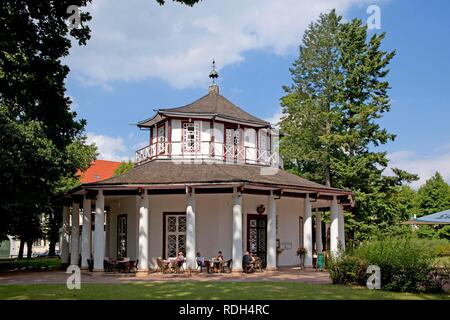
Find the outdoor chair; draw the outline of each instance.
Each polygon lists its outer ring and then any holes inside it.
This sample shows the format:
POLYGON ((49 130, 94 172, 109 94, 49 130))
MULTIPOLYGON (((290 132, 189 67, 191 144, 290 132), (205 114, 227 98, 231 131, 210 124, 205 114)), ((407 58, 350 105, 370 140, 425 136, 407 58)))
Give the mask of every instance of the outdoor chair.
POLYGON ((261 258, 257 257, 256 256, 255 261, 253 265, 254 271, 263 272, 262 263, 261 258))
POLYGON ((231 271, 232 263, 232 259, 230 259, 221 263, 221 272, 226 273, 231 273, 232 269, 231 271))
POLYGON ((162 260, 161 258, 157 258, 157 265, 159 269, 160 272, 164 274, 169 273, 170 271, 169 265, 162 260))
POLYGON ((87 259, 88 266, 88 270, 89 272, 93 272, 94 266, 93 259, 87 259))
POLYGON ((104 259, 104 271, 107 272, 114 272, 115 270, 115 264, 112 262, 106 259, 104 259))

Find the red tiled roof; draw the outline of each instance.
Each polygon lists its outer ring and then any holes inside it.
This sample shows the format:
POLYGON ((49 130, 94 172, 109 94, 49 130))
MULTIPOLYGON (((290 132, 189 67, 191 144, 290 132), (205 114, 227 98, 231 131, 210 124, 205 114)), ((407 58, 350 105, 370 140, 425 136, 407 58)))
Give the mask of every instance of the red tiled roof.
POLYGON ((107 179, 112 177, 114 172, 121 163, 116 161, 100 160, 95 160, 91 166, 84 172, 77 171, 77 175, 81 177, 80 178, 81 183, 90 183, 99 181, 107 179))

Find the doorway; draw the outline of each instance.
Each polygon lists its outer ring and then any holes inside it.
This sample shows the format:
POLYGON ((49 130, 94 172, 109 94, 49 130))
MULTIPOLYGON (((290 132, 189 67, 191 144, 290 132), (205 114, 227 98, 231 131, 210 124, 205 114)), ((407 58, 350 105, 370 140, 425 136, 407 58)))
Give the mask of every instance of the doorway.
POLYGON ((118 215, 117 218, 117 259, 121 259, 127 257, 127 215, 118 215))
POLYGON ((247 214, 247 249, 253 256, 257 256, 261 259, 262 265, 265 269, 267 260, 267 215, 247 214))

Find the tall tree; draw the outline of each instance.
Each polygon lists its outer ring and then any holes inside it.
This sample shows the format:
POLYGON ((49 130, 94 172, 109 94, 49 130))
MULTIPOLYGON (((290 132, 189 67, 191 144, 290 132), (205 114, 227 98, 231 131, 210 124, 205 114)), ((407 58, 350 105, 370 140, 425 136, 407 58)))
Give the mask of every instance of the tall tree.
POLYGON ((130 161, 126 162, 121 162, 119 166, 116 169, 113 174, 115 176, 120 175, 124 173, 125 173, 133 168, 134 168, 134 163, 133 163, 130 161))
POLYGON ((343 80, 340 72, 338 62, 339 58, 338 43, 339 31, 341 27, 341 18, 333 11, 329 14, 321 14, 317 22, 311 23, 304 34, 299 57, 294 63, 291 71, 293 83, 292 87, 284 87, 287 95, 281 99, 284 115, 281 125, 282 131, 286 133, 287 137, 281 141, 281 151, 288 168, 311 179, 321 182, 328 186, 332 185, 331 162, 335 151, 334 142, 328 138, 334 128, 337 115, 336 104, 339 84, 343 80))
POLYGON ((70 110, 71 101, 65 94, 65 79, 69 71, 68 67, 61 63, 61 59, 69 53, 72 37, 82 45, 89 39, 89 28, 83 24, 90 19, 89 13, 80 14, 80 28, 69 29, 67 19, 70 15, 66 9, 71 5, 85 6, 88 2, 84 0, 68 1, 41 1, 5 0, 0 3, 0 105, 2 132, 0 143, 0 153, 2 157, 0 164, 0 203, 1 219, 7 222, 0 232, 0 236, 5 236, 6 233, 19 236, 21 241, 31 244, 35 239, 42 236, 41 215, 51 207, 54 185, 61 177, 74 172, 73 164, 67 162, 66 149, 74 140, 82 136, 86 121, 75 118, 77 114, 70 110))
MULTIPOLYGON (((415 201, 416 208, 415 211, 418 217, 450 209, 450 187, 439 172, 436 172, 434 176, 427 180, 418 190, 415 201)), ((424 237, 438 237, 450 240, 450 226, 419 226, 418 235, 424 237)))
MULTIPOLYGON (((51 200, 61 180, 71 178, 79 167, 79 161, 68 161, 68 149, 79 141, 83 141, 83 134, 86 120, 76 118, 76 113, 70 110, 71 101, 66 95, 65 82, 69 69, 61 60, 69 54, 73 38, 80 45, 85 45, 90 36, 90 29, 86 24, 91 18, 88 12, 81 12, 76 28, 70 29, 68 19, 74 12, 68 9, 72 6, 85 7, 91 0, 5 0, 0 3, 0 124, 1 128, 0 145, 0 239, 9 234, 17 235, 24 241, 29 242, 42 235, 42 228, 39 217, 45 212, 51 212, 51 200)), ((198 0, 175 0, 193 6, 198 0)), ((161 0, 157 0, 161 4, 165 3, 161 0)))
POLYGON ((304 34, 299 56, 291 70, 293 84, 285 89, 287 95, 282 98, 283 116, 281 122, 281 129, 286 135, 281 141, 281 153, 289 169, 294 172, 324 184, 354 191, 356 198, 356 205, 346 227, 351 230, 350 237, 359 240, 379 227, 386 226, 395 219, 396 212, 386 199, 386 194, 400 192, 399 186, 405 181, 413 181, 418 177, 394 168, 395 177, 384 177, 383 172, 388 164, 385 152, 378 151, 374 148, 394 140, 395 136, 380 127, 377 121, 386 112, 390 110, 390 103, 388 94, 389 84, 385 79, 388 72, 387 66, 396 53, 380 50, 385 34, 376 34, 369 38, 366 28, 358 18, 346 23, 334 10, 327 14, 322 14, 317 21, 311 24, 304 34))

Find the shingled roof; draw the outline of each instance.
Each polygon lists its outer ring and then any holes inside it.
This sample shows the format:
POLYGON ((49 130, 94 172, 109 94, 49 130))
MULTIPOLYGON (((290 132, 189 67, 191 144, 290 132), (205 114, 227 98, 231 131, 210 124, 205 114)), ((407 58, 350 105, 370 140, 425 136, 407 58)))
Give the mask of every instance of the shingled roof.
POLYGON ((238 183, 264 185, 268 187, 273 187, 291 189, 298 189, 337 194, 352 194, 343 190, 328 187, 302 178, 281 169, 272 168, 253 165, 206 163, 200 163, 193 165, 189 163, 179 163, 174 161, 164 160, 155 160, 138 166, 123 174, 102 181, 81 185, 85 187, 90 187, 136 185, 170 185, 182 184, 238 183), (265 174, 263 170, 276 170, 266 172, 272 174, 265 174))
POLYGON ((201 116, 209 118, 218 118, 224 120, 231 120, 249 123, 259 127, 266 127, 270 126, 270 123, 254 116, 246 112, 221 95, 219 93, 217 85, 211 86, 208 94, 197 100, 185 106, 165 109, 159 109, 154 117, 137 123, 139 127, 145 127, 152 126, 161 119, 161 116, 201 116))

